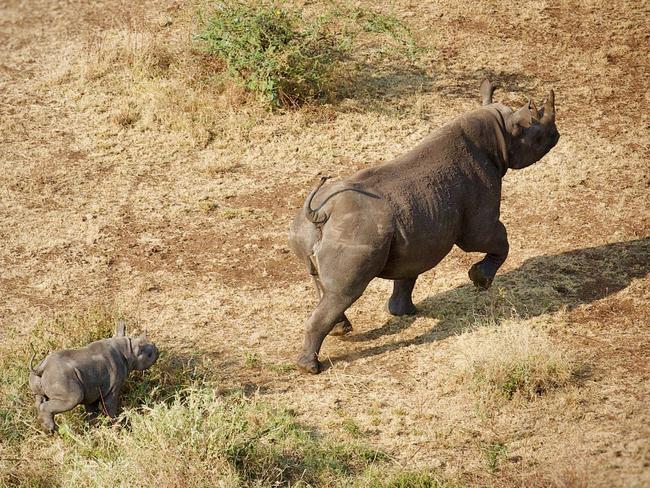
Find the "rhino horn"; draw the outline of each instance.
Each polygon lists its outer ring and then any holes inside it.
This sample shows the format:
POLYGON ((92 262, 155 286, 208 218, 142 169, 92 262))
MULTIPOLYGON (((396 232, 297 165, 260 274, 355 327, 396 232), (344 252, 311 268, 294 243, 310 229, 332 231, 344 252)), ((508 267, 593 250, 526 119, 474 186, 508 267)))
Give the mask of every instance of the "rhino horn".
POLYGON ((492 98, 496 86, 494 85, 486 78, 482 82, 480 86, 480 94, 482 98, 482 105, 488 105, 493 103, 492 98))
POLYGON ((545 124, 555 121, 555 102, 554 91, 551 89, 549 94, 544 103, 543 108, 543 115, 541 119, 541 123, 545 124))

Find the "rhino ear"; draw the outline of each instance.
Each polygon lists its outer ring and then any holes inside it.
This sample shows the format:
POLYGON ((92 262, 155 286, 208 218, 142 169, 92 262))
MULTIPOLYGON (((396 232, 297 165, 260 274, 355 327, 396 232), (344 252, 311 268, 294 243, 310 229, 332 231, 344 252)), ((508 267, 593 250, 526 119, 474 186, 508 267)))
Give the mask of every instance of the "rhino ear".
POLYGON ((116 337, 125 337, 126 335, 126 324, 124 320, 120 319, 117 324, 116 335, 116 337))
POLYGON ((536 122, 539 121, 540 116, 541 116, 534 102, 535 101, 529 100, 529 107, 531 114, 532 120, 536 122))
POLYGON ((482 100, 482 106, 488 105, 493 103, 492 98, 496 86, 494 85, 486 78, 482 82, 480 86, 480 93, 482 100))
POLYGON ((518 132, 519 128, 525 128, 530 127, 533 121, 533 116, 532 109, 534 106, 530 100, 530 101, 517 111, 512 114, 509 119, 509 124, 512 132, 518 132))
POLYGON ((551 89, 548 96, 544 101, 542 110, 543 114, 541 118, 541 123, 546 124, 551 122, 555 120, 555 101, 554 90, 551 89))

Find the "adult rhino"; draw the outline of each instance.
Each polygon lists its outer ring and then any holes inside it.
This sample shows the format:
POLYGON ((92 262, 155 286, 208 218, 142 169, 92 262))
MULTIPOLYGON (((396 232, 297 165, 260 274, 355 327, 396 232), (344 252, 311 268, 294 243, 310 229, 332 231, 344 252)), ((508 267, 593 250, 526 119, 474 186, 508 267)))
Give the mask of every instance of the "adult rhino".
POLYGON ((466 252, 486 252, 485 258, 470 268, 469 277, 478 288, 487 289, 507 256, 509 247, 506 230, 500 219, 501 180, 509 168, 520 169, 537 162, 557 144, 559 136, 555 123, 554 93, 552 89, 539 112, 531 101, 516 111, 491 100, 495 88, 487 79, 480 86, 483 107, 460 116, 432 133, 416 147, 398 158, 379 166, 359 171, 350 177, 323 187, 327 177, 311 192, 291 226, 289 241, 294 252, 306 265, 314 280, 320 301, 306 323, 304 341, 298 361, 299 368, 311 373, 319 373, 318 352, 327 334, 342 335, 353 329, 344 313, 362 294, 370 281, 376 277, 394 280, 393 292, 388 302, 388 309, 394 316, 416 313, 411 296, 418 275, 434 267, 445 257, 455 244, 466 252))

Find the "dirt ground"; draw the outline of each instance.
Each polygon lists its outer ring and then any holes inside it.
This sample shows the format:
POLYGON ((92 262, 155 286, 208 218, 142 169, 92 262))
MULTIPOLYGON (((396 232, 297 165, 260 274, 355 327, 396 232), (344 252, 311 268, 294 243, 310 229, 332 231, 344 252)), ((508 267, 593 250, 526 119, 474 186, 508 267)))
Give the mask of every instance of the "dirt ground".
POLYGON ((187 74, 204 59, 193 50, 183 65, 174 57, 189 53, 194 5, 168 2, 5 0, 0 11, 0 340, 16 340, 6 332, 19 326, 26 341, 36 319, 106 303, 147 329, 160 346, 181 355, 198 351, 215 359, 225 387, 237 386, 298 411, 300 420, 326 433, 352 419, 370 443, 388 451, 403 467, 432 466, 470 486, 650 486, 650 117, 647 107, 650 102, 650 10, 645 2, 587 1, 393 2, 390 12, 411 25, 419 41, 432 46, 430 60, 418 72, 389 67, 358 81, 358 93, 329 106, 270 112, 238 99, 236 91, 212 90, 187 74), (309 276, 287 247, 288 225, 320 173, 340 177, 396 156, 454 116, 479 105, 478 85, 485 75, 501 86, 494 97, 514 107, 532 97, 539 103, 551 87, 555 89, 560 142, 539 164, 505 176, 502 216, 510 237, 511 253, 489 292, 476 292, 467 279, 467 269, 478 257, 455 250, 434 270, 420 277, 413 296, 420 313, 410 318, 393 318, 384 310, 391 283, 376 279, 348 314, 355 331, 344 339, 327 338, 320 358, 331 366, 319 376, 302 375, 291 367, 301 341, 302 324, 316 303, 309 276), (460 359, 471 353, 463 345, 488 322, 498 324, 515 316, 522 323, 535 323, 585 368, 579 382, 530 401, 512 401, 486 414, 456 372, 460 359), (140 75, 135 61, 111 54, 114 48, 130 54, 148 46, 166 46, 163 55, 152 49, 160 75, 140 75), (486 446, 505 446, 507 452, 496 469, 486 468, 486 446))

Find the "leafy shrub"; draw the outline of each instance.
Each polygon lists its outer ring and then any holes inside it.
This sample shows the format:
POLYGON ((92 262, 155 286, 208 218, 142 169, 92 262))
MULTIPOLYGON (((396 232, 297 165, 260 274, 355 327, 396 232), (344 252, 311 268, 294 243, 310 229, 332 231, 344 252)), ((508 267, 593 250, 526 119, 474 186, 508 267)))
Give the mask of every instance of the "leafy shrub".
MULTIPOLYGON (((343 70, 343 62, 348 60, 356 41, 361 33, 397 39, 399 44, 412 48, 414 44, 410 31, 395 17, 368 12, 359 9, 353 10, 338 9, 328 12, 310 21, 304 21, 298 11, 282 7, 272 2, 246 3, 235 0, 226 0, 217 4, 213 10, 202 18, 203 30, 197 36, 209 53, 215 54, 225 61, 229 75, 243 84, 249 90, 259 94, 274 106, 288 106, 333 95, 354 69, 352 65, 343 70)), ((364 40, 364 46, 372 45, 364 40)))
POLYGON ((273 105, 289 105, 322 95, 331 81, 331 68, 344 55, 346 38, 338 40, 326 31, 327 19, 322 18, 302 28, 299 15, 296 11, 284 9, 272 4, 263 4, 257 7, 228 0, 215 9, 207 21, 204 30, 198 37, 207 47, 208 51, 224 59, 231 74, 242 81, 247 89, 260 94, 273 105))

